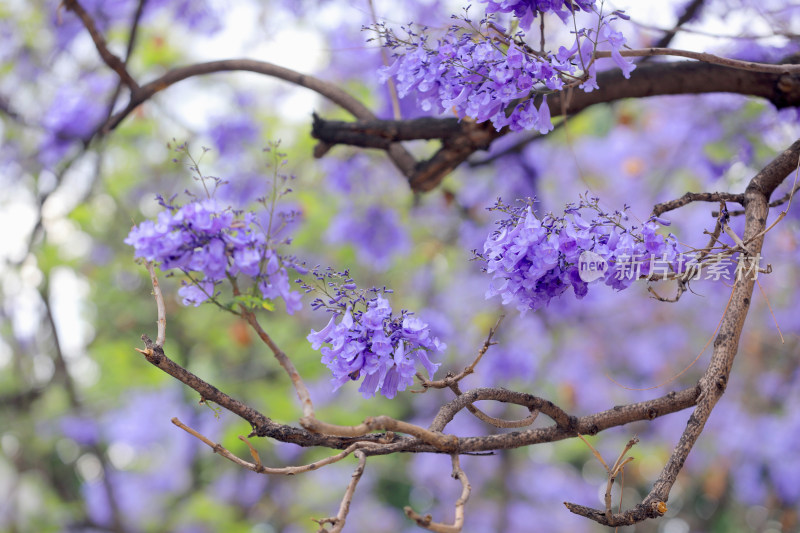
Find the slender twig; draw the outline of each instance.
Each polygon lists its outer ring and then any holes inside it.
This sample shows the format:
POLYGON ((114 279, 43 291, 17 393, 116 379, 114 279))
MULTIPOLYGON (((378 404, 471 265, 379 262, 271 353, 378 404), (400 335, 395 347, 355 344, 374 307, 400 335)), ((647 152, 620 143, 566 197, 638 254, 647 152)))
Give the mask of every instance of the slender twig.
POLYGON ((493 327, 489 331, 487 337, 474 360, 457 375, 453 375, 449 373, 446 377, 440 380, 427 380, 421 374, 417 373, 418 380, 420 379, 423 390, 418 392, 424 392, 429 388, 441 389, 450 387, 452 383, 457 383, 469 375, 473 374, 475 368, 490 347, 497 343, 491 342, 497 332, 502 321, 506 315, 501 315, 498 319, 493 327))
POLYGON ((62 3, 67 10, 72 11, 79 17, 90 35, 98 52, 105 64, 111 68, 129 88, 132 93, 136 93, 139 88, 138 84, 126 69, 125 63, 108 49, 105 39, 96 26, 92 18, 77 0, 63 0, 62 3))
POLYGON ((462 492, 455 504, 455 516, 454 523, 450 525, 442 523, 433 522, 431 515, 422 516, 415 512, 410 506, 406 506, 404 510, 407 516, 416 522, 418 526, 436 533, 460 533, 463 527, 465 516, 464 509, 471 492, 471 486, 467 477, 460 465, 458 454, 452 454, 452 477, 460 481, 462 486, 462 492))
MULTIPOLYGON (((701 10, 706 0, 693 0, 683 8, 683 12, 678 18, 674 27, 669 30, 664 30, 664 34, 654 45, 655 48, 667 48, 679 31, 682 30, 684 25, 696 17, 701 10)), ((650 58, 646 57, 641 62, 647 61, 650 58)))
MULTIPOLYGON (((53 341, 55 372, 51 381, 59 380, 66 391, 70 409, 77 414, 86 416, 86 411, 77 392, 77 388, 68 367, 59 331, 57 327, 50 300, 50 275, 45 276, 45 282, 40 293, 46 316, 47 322, 51 330, 51 337, 53 341)), ((117 492, 108 475, 103 475, 101 483, 111 512, 112 531, 121 533, 125 532, 124 522, 117 492)), ((109 468, 108 460, 99 443, 93 443, 89 447, 99 459, 102 472, 107 472, 109 468)))
POLYGON ((166 316, 165 305, 162 292, 153 266, 153 263, 148 261, 146 266, 150 276, 153 289, 153 293, 157 308, 157 338, 155 344, 159 347, 163 347, 165 341, 166 327, 166 316))
POLYGON ((321 525, 317 533, 339 533, 343 530, 356 487, 364 471, 366 463, 366 456, 362 450, 355 450, 354 455, 358 460, 358 464, 353 474, 340 504, 338 512, 336 516, 323 519, 313 520, 321 525), (333 528, 329 531, 322 526, 326 523, 333 524, 333 528))
MULTIPOLYGON (((491 346, 495 344, 492 340, 505 316, 502 315, 491 329, 484 343, 473 362, 457 375, 448 373, 444 379, 434 381, 425 379, 421 372, 415 375, 421 381, 422 390, 413 390, 410 392, 423 393, 430 388, 440 389, 449 387, 458 397, 463 394, 458 384, 465 377, 473 373, 476 366, 491 346)), ((524 419, 518 420, 505 420, 487 415, 472 404, 465 405, 468 411, 482 421, 499 428, 517 428, 530 426, 535 421, 538 415, 538 411, 534 409, 529 409, 530 415, 524 419)))
MULTIPOLYGON (((402 115, 400 106, 399 97, 393 77, 389 77, 386 81, 386 84, 389 91, 394 118, 398 120, 402 119, 402 115)), ((380 32, 378 32, 378 38, 381 44, 380 48, 382 61, 385 67, 389 67, 389 62, 388 52, 384 42, 384 35, 380 32)), ((373 0, 368 0, 368 3, 373 24, 378 28, 378 21, 375 6, 373 0)))
MULTIPOLYGON (((337 454, 305 465, 274 468, 264 466, 259 459, 254 463, 243 460, 228 450, 220 444, 214 442, 195 430, 181 422, 177 417, 173 417, 171 422, 207 445, 216 453, 240 466, 258 473, 273 475, 294 475, 316 470, 320 468, 337 462, 343 459, 358 449, 373 446, 373 443, 363 442, 354 443, 344 450, 337 454)), ((248 443, 252 452, 255 450, 248 443)))
MULTIPOLYGON (((674 56, 694 59, 704 63, 713 64, 736 69, 762 73, 777 74, 800 74, 800 65, 784 64, 777 65, 732 59, 719 56, 713 54, 668 48, 652 48, 622 50, 618 52, 624 57, 674 56)), ((595 58, 611 58, 612 51, 596 51, 595 58)))
MULTIPOLYGON (((779 206, 789 201, 800 189, 800 183, 798 183, 788 192, 784 196, 769 203, 768 205, 770 208, 779 206)), ((745 210, 730 210, 728 214, 731 216, 740 216, 745 214, 745 210)), ((720 212, 716 211, 712 211, 711 215, 714 217, 718 217, 720 212)))
POLYGON ((654 215, 659 216, 669 211, 675 210, 694 202, 722 202, 720 201, 742 203, 744 199, 744 195, 724 192, 704 192, 698 193, 688 192, 679 198, 669 201, 661 203, 655 205, 652 211, 654 215))
POLYGON ((626 460, 625 457, 632 447, 639 442, 639 438, 635 437, 629 440, 619 457, 611 468, 607 467, 608 473, 608 477, 605 496, 606 511, 606 515, 609 519, 613 514, 611 500, 612 490, 613 484, 619 474, 629 462, 633 461, 633 457, 628 457, 626 460))
MULTIPOLYGON (((125 54, 123 61, 123 65, 127 68, 131 56, 135 45, 139 26, 147 0, 139 0, 137 7, 132 20, 125 54)), ((108 101, 108 107, 105 119, 106 121, 112 116, 117 99, 124 83, 121 77, 116 86, 114 91, 108 101)))
MULTIPOLYGON (((372 120, 377 118, 363 103, 339 87, 315 77, 267 62, 248 59, 229 59, 195 64, 172 69, 156 79, 142 86, 132 94, 128 105, 110 118, 96 130, 95 135, 113 130, 136 108, 159 92, 178 82, 192 77, 214 73, 233 71, 247 71, 274 77, 313 90, 349 112, 356 118, 362 120, 372 120)), ((387 154, 401 173, 409 179, 414 175, 416 161, 412 155, 399 144, 394 143, 386 148, 387 154)))
POLYGON ((296 393, 301 403, 304 417, 314 417, 314 410, 309 391, 296 368, 287 355, 282 351, 268 334, 263 330, 252 311, 242 304, 240 308, 243 318, 247 321, 256 332, 261 340, 268 346, 279 363, 289 376, 296 391, 296 393))
MULTIPOLYGON (((253 311, 243 304, 239 305, 241 315, 256 332, 261 340, 268 346, 276 359, 289 376, 291 380, 301 404, 304 417, 314 418, 314 409, 310 394, 302 378, 294 365, 287 355, 281 350, 268 333, 262 328, 253 311)), ((235 280, 231 279, 234 296, 239 296, 240 292, 235 280)))
MULTIPOLYGON (((532 407, 528 407, 530 413, 528 417, 518 420, 507 420, 494 417, 488 415, 473 405, 470 404, 466 406, 468 411, 480 420, 496 427, 505 429, 526 427, 532 425, 538 417, 539 410, 532 407)), ((458 396, 463 394, 459 387, 458 383, 450 383, 450 389, 458 396)))
MULTIPOLYGON (((772 31, 768 34, 741 34, 737 35, 731 34, 724 34, 693 28, 682 26, 677 30, 683 33, 687 33, 705 36, 719 39, 734 40, 743 40, 752 41, 766 39, 770 39, 774 40, 776 36, 786 37, 792 39, 796 39, 800 38, 800 34, 791 32, 779 31, 772 31)), ((668 33, 674 30, 645 23, 631 19, 631 23, 643 29, 657 32, 668 33)))

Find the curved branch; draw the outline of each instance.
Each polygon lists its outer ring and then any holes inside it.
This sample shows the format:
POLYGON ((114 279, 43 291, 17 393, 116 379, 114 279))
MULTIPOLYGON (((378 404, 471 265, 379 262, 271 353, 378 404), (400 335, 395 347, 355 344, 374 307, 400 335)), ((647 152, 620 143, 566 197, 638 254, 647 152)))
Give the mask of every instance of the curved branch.
MULTIPOLYGON (((178 82, 197 76, 221 72, 244 71, 271 76, 309 89, 318 93, 344 109, 360 120, 375 120, 375 116, 363 103, 339 87, 315 77, 267 62, 249 59, 229 59, 195 64, 172 69, 163 75, 132 92, 130 100, 126 107, 112 116, 103 124, 99 126, 93 135, 104 134, 114 129, 136 108, 159 92, 178 82)), ((414 170, 416 162, 411 154, 397 143, 385 148, 393 162, 403 175, 410 178, 414 170)))
MULTIPOLYGON (((715 339, 712 357, 708 367, 698 383, 701 392, 695 408, 679 441, 650 492, 636 508, 625 512, 608 516, 605 512, 572 504, 566 504, 572 512, 612 527, 632 524, 650 518, 661 516, 665 511, 670 492, 691 450, 701 434, 714 407, 726 389, 755 284, 755 276, 740 276, 735 282, 730 300, 719 327, 719 331, 715 339)), ((759 254, 763 243, 763 231, 766 227, 769 198, 773 192, 797 166, 800 155, 800 139, 777 157, 751 180, 744 194, 746 220, 743 240, 750 242, 751 254, 759 254)))
POLYGON ((248 59, 229 59, 195 64, 172 69, 156 79, 142 86, 132 94, 130 101, 126 107, 114 115, 101 127, 101 131, 109 131, 115 128, 137 107, 159 92, 179 82, 193 77, 221 72, 244 71, 271 76, 310 89, 327 98, 349 112, 356 118, 362 120, 370 120, 375 118, 374 114, 358 100, 345 91, 334 85, 313 76, 303 74, 287 68, 263 61, 248 59))
POLYGON ((81 20, 91 37, 100 56, 105 64, 111 68, 129 88, 132 92, 136 92, 139 88, 138 84, 126 69, 125 63, 108 49, 105 39, 96 26, 92 18, 77 0, 64 0, 63 4, 66 9, 75 13, 81 20))
POLYGON ((462 492, 455 504, 455 518, 453 524, 448 524, 433 522, 431 515, 422 516, 415 512, 409 505, 404 508, 405 514, 422 528, 437 533, 460 533, 463 527, 465 518, 464 507, 469 498, 471 491, 471 486, 465 472, 461 469, 458 455, 453 454, 452 457, 452 477, 460 482, 462 486, 462 492))
MULTIPOLYGON (((777 74, 800 74, 800 65, 784 64, 775 65, 727 58, 708 53, 668 48, 650 47, 652 48, 620 50, 619 54, 624 57, 643 57, 664 56, 683 57, 696 60, 705 63, 754 72, 777 74)), ((595 58, 612 58, 612 51, 596 51, 595 58)))
MULTIPOLYGON (((621 406, 583 417, 570 416, 551 402, 527 394, 493 388, 473 389, 456 398, 441 408, 435 420, 436 427, 446 423, 461 409, 479 400, 508 401, 522 405, 542 405, 541 411, 557 421, 557 425, 523 431, 484 436, 454 438, 451 434, 443 437, 450 440, 445 445, 426 443, 422 438, 397 435, 390 432, 348 437, 321 434, 287 425, 276 423, 258 411, 231 397, 171 360, 147 335, 142 335, 146 350, 139 350, 151 364, 174 377, 199 393, 203 399, 216 403, 249 422, 253 428, 252 436, 268 437, 280 441, 306 447, 346 448, 355 442, 374 442, 382 445, 364 450, 368 456, 401 452, 412 453, 452 453, 452 449, 462 454, 512 448, 573 438, 577 434, 594 435, 603 430, 643 420, 649 420, 685 409, 696 404, 700 391, 699 386, 692 387, 647 401, 621 406)), ((432 424, 428 431, 438 431, 432 424)), ((388 424, 387 420, 377 420, 388 424)))
MULTIPOLYGON (((591 92, 556 93, 549 96, 548 103, 552 116, 560 116, 564 109, 569 116, 597 104, 614 102, 622 99, 684 94, 732 93, 765 98, 778 108, 800 106, 800 74, 783 74, 756 72, 736 69, 721 65, 686 61, 645 65, 639 67, 629 80, 618 70, 608 71, 598 74, 599 90, 591 92)), ((442 179, 475 152, 489 147, 494 140, 510 132, 506 127, 499 132, 488 122, 478 124, 469 119, 441 118, 416 119, 412 121, 375 120, 352 122, 328 121, 320 118, 315 121, 312 135, 327 146, 342 144, 365 147, 382 148, 392 142, 416 139, 442 139, 442 147, 428 160, 417 163, 408 183, 414 191, 429 191, 438 186, 442 179), (416 135, 410 125, 417 128, 416 135)), ((783 73, 788 67, 773 64, 773 69, 783 73)), ((792 58, 791 62, 796 63, 798 58, 792 58)))

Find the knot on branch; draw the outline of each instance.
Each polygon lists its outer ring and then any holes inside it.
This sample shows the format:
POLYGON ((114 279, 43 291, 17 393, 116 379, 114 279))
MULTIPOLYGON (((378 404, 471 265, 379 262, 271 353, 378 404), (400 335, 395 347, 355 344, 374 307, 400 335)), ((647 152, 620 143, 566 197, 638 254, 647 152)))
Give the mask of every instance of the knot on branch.
MULTIPOLYGON (((800 75, 787 73, 781 75, 778 79, 776 85, 776 96, 772 101, 777 108, 796 107, 797 103, 800 98, 800 75)), ((780 64, 800 64, 800 53, 795 53, 783 59, 780 64)))
POLYGON ((159 366, 165 356, 162 347, 158 345, 147 336, 143 334, 141 338, 145 345, 146 350, 136 350, 144 355, 148 362, 156 366, 159 366))

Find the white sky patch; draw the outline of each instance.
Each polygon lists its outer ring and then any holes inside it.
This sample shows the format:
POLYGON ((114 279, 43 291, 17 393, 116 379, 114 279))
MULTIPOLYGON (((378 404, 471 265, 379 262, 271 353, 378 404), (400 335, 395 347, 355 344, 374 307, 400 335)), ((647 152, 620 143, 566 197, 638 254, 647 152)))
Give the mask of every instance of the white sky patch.
POLYGON ((36 222, 37 217, 36 202, 31 192, 22 187, 11 187, 6 189, 8 196, 0 205, 0 227, 2 231, 0 235, 0 276, 5 268, 5 262, 20 262, 27 251, 27 240, 36 222))
POLYGON ((94 330, 86 320, 86 299, 89 294, 89 283, 83 278, 77 275, 72 269, 65 267, 56 267, 51 270, 50 279, 51 305, 62 350, 66 359, 76 359, 84 356, 86 347, 94 336, 94 330))

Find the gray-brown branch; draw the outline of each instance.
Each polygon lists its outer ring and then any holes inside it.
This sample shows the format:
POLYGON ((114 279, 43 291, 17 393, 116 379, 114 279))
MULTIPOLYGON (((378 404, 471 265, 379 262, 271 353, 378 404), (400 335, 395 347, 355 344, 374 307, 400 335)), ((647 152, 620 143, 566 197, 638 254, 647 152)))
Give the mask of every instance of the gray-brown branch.
MULTIPOLYGON (((693 412, 679 441, 650 492, 638 506, 631 510, 609 516, 603 511, 566 503, 570 511, 611 527, 615 527, 632 524, 646 519, 661 516, 665 510, 670 492, 691 450, 701 434, 714 407, 726 389, 749 307, 755 282, 755 276, 743 276, 735 281, 731 297, 720 324, 709 365, 698 383, 700 394, 693 412)), ((778 156, 751 180, 744 194, 745 218, 744 241, 750 241, 749 248, 753 254, 759 254, 763 243, 763 232, 766 227, 769 200, 772 193, 797 167, 800 156, 800 139, 778 156)))
MULTIPOLYGON (((467 391, 441 407, 430 428, 431 431, 442 431, 457 412, 478 401, 489 400, 515 404, 538 410, 552 418, 556 423, 548 427, 484 436, 461 437, 455 440, 454 447, 457 453, 473 453, 515 448, 576 437, 578 433, 592 436, 604 430, 642 420, 650 420, 694 406, 701 390, 697 387, 691 387, 678 392, 671 392, 656 399, 615 407, 605 411, 581 417, 570 415, 549 401, 529 394, 494 388, 480 388, 467 391)), ((148 336, 142 335, 146 350, 139 350, 150 363, 192 388, 205 400, 214 402, 250 423, 253 429, 252 436, 266 437, 305 447, 323 447, 342 450, 357 441, 379 443, 383 445, 363 449, 368 456, 396 453, 447 453, 419 438, 385 433, 376 433, 355 437, 340 437, 316 433, 292 426, 276 423, 255 409, 231 397, 173 361, 148 336)))
MULTIPOLYGON (((617 70, 604 72, 598 75, 599 90, 588 93, 577 91, 568 96, 563 93, 552 94, 547 100, 552 116, 562 115, 562 100, 569 116, 597 104, 612 102, 628 98, 643 98, 655 96, 686 94, 731 93, 760 97, 769 101, 778 108, 800 106, 800 75, 759 73, 703 63, 684 61, 641 66, 628 80, 617 70)), ((429 191, 436 187, 444 177, 476 151, 487 149, 495 139, 510 132, 505 128, 499 132, 488 122, 477 124, 470 120, 459 120, 455 118, 417 119, 410 121, 378 120, 351 122, 329 121, 317 117, 311 134, 327 147, 339 144, 373 148, 381 148, 391 142, 416 139, 440 139, 443 145, 429 160, 418 162, 409 183, 414 191, 429 191)), ((796 63, 799 58, 793 57, 784 62, 796 63)))

